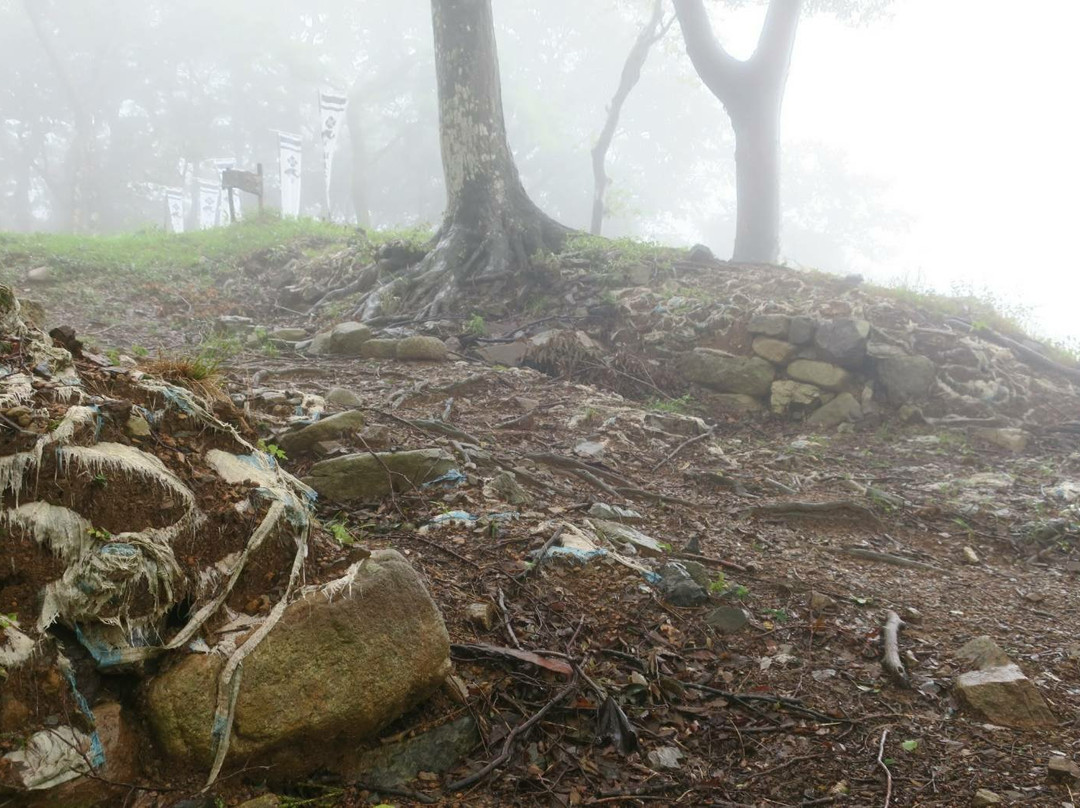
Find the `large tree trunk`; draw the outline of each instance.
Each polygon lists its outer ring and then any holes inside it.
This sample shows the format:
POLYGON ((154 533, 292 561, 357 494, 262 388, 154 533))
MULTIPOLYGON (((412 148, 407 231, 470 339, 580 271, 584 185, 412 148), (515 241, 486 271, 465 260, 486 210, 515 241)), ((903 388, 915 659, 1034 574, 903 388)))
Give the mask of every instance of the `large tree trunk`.
POLYGON ((783 98, 803 0, 771 0, 755 52, 747 61, 740 61, 730 56, 716 39, 702 0, 674 0, 677 15, 691 61, 705 84, 724 106, 730 116, 736 139, 736 170, 737 216, 734 261, 774 263, 779 259, 781 217, 780 192, 780 120, 783 98))
POLYGON ((736 232, 733 261, 775 263, 779 258, 781 220, 780 179, 779 111, 766 104, 752 104, 731 114, 735 138, 736 185, 737 201, 736 232))
MULTIPOLYGON (((528 285, 532 254, 560 248, 568 230, 545 215, 529 198, 522 185, 506 136, 491 0, 432 0, 441 148, 448 205, 433 250, 405 281, 405 289, 397 288, 398 307, 420 319, 435 316, 460 304, 466 293, 470 299, 520 291, 528 285)), ((385 286, 376 289, 362 307, 362 315, 369 320, 385 310, 385 286)))
POLYGON ((605 197, 610 180, 606 173, 606 157, 617 128, 622 108, 627 98, 640 79, 642 69, 652 47, 666 32, 669 27, 662 22, 663 0, 655 0, 651 16, 641 30, 626 58, 617 90, 608 109, 604 126, 591 151, 594 180, 594 191, 590 230, 593 235, 601 235, 605 209, 605 197))

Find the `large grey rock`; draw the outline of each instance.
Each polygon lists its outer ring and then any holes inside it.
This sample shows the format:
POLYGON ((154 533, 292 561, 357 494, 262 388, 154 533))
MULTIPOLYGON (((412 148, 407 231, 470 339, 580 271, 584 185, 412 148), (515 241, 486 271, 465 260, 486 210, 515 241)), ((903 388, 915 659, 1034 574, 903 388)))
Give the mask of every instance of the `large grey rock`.
POLYGON ((797 316, 791 318, 787 339, 791 343, 797 345, 803 345, 812 342, 816 330, 817 322, 815 318, 808 316, 797 316))
MULTIPOLYGON (((227 761, 249 765, 254 760, 280 760, 286 770, 311 769, 321 764, 325 750, 367 739, 427 697, 440 686, 450 670, 448 637, 442 617, 417 573, 396 550, 377 550, 366 560, 349 585, 314 589, 289 606, 267 637, 245 658, 227 761)), ((216 654, 190 654, 152 679, 145 693, 146 717, 161 748, 170 758, 206 766, 210 763, 218 677, 226 658, 216 654)))
POLYGON ((475 721, 471 716, 465 716, 406 740, 378 747, 362 754, 355 762, 348 765, 343 773, 350 779, 357 779, 369 786, 387 788, 401 785, 416 779, 420 772, 443 773, 454 767, 480 740, 480 734, 475 721))
POLYGON ((866 357, 866 351, 870 330, 870 322, 851 318, 839 318, 820 321, 817 325, 813 343, 837 363, 846 367, 858 367, 866 357))
POLYGON ((795 346, 788 342, 769 337, 760 336, 753 339, 752 350, 756 355, 776 365, 785 365, 794 358, 797 350, 795 346))
POLYGON ((323 355, 330 352, 331 340, 331 331, 323 331, 314 335, 305 351, 309 355, 323 355))
POLYGON ((1032 683, 1014 663, 960 674, 954 684, 954 689, 962 700, 993 724, 1018 728, 1035 728, 1052 726, 1057 723, 1041 695, 1032 683))
POLYGON ((862 417, 862 409, 857 399, 852 394, 844 392, 838 395, 830 402, 812 413, 807 419, 808 424, 823 428, 832 428, 846 422, 856 421, 862 417))
MULTIPOLYGON (((336 325, 330 332, 329 345, 329 352, 338 355, 358 356, 363 343, 372 338, 372 332, 370 328, 360 323, 354 322, 347 322, 336 325)), ((318 335, 314 338, 318 341, 318 335)))
POLYGON ((352 410, 339 413, 323 418, 296 431, 278 437, 277 444, 289 455, 295 455, 309 450, 318 442, 336 440, 363 428, 365 423, 364 415, 358 411, 352 410))
POLYGON ((395 339, 375 338, 366 341, 360 346, 358 355, 362 358, 389 359, 396 359, 399 340, 395 339))
POLYGON ((842 368, 826 362, 804 359, 799 359, 792 362, 787 368, 787 374, 796 381, 814 385, 822 389, 835 391, 843 389, 851 383, 852 379, 851 374, 842 368))
POLYGON ((408 361, 442 361, 447 358, 448 352, 446 345, 440 340, 434 337, 426 336, 412 336, 401 340, 398 344, 396 353, 397 359, 408 361))
POLYGON ((923 400, 928 396, 936 375, 935 366, 929 358, 922 356, 901 356, 878 360, 876 366, 877 376, 883 385, 890 400, 897 404, 923 400))
POLYGON ((703 348, 697 348, 684 356, 681 365, 682 373, 686 379, 722 392, 760 397, 768 394, 770 386, 775 376, 775 371, 772 365, 759 357, 732 356, 721 351, 703 348))
POLYGON ((364 403, 363 399, 355 392, 344 388, 337 387, 330 390, 326 397, 327 402, 339 406, 353 408, 362 406, 364 403))
POLYGON ((762 335, 775 338, 787 339, 791 319, 788 315, 778 314, 760 314, 752 316, 747 327, 748 333, 762 335))
POLYGON ((337 502, 374 502, 394 491, 408 490, 445 474, 456 466, 452 457, 441 449, 426 449, 400 452, 360 453, 323 460, 313 465, 304 481, 322 497, 337 502))
POLYGON ((809 411, 821 406, 821 390, 816 386, 789 380, 779 380, 774 382, 771 387, 770 406, 773 412, 779 415, 809 411))

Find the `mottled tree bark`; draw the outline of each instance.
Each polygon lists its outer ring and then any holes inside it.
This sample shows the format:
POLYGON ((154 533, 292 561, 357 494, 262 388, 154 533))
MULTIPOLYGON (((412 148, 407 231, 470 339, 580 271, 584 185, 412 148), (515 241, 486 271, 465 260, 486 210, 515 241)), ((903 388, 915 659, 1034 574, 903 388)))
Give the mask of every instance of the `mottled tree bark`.
POLYGON ((746 61, 737 60, 725 51, 715 36, 702 0, 674 0, 677 15, 691 61, 705 84, 723 105, 730 116, 736 139, 737 220, 734 261, 775 263, 779 258, 781 217, 780 206, 780 114, 803 0, 771 0, 755 53, 746 61))
MULTIPOLYGON (((448 205, 432 251, 409 277, 402 304, 418 318, 434 316, 459 304, 466 291, 473 297, 520 290, 527 285, 532 256, 543 249, 558 250, 569 231, 539 210, 523 188, 506 136, 491 0, 432 0, 441 148, 448 205)), ((363 317, 375 317, 379 312, 382 290, 376 290, 362 308, 363 317)))

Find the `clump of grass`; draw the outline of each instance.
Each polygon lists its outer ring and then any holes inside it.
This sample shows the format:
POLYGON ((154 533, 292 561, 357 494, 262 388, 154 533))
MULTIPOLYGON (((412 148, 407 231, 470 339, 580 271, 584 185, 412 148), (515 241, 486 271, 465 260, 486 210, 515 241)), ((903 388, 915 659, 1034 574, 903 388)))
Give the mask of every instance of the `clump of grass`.
POLYGON ((669 399, 663 399, 655 398, 648 402, 647 406, 654 411, 678 414, 685 414, 692 407, 694 400, 692 396, 688 394, 677 398, 669 399))
POLYGON ((225 400, 227 396, 222 387, 224 375, 219 359, 197 355, 185 357, 159 357, 148 361, 142 365, 146 371, 168 382, 188 389, 207 400, 225 400))

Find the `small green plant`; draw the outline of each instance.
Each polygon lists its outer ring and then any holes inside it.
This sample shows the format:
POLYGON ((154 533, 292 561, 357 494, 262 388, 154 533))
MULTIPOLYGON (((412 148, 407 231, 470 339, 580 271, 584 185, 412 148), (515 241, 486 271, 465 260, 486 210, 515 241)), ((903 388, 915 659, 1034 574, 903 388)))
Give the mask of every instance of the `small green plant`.
POLYGON ((257 448, 262 451, 280 461, 288 458, 286 452, 277 445, 273 443, 268 443, 261 439, 257 443, 257 448))
POLYGON ((120 364, 120 354, 118 349, 114 348, 111 348, 105 351, 106 357, 115 365, 120 364))
POLYGON ((136 344, 131 347, 131 352, 134 357, 139 358, 146 358, 149 354, 149 350, 144 346, 136 344))
POLYGON ((730 590, 732 594, 737 600, 742 600, 749 596, 750 591, 745 585, 737 585, 730 590))
POLYGON ((667 399, 652 399, 647 405, 651 410, 677 414, 683 414, 690 408, 693 402, 693 397, 688 394, 677 398, 667 399))
POLYGON ((17 614, 13 612, 12 613, 0 614, 0 628, 5 629, 9 627, 18 628, 18 623, 17 614))
POLYGON ((717 573, 717 578, 710 583, 709 588, 710 593, 720 594, 727 590, 727 586, 726 577, 722 571, 717 573))
POLYGON ((98 528, 91 527, 87 528, 88 535, 92 538, 104 542, 111 541, 113 537, 109 531, 98 528))
POLYGON ((482 337, 487 336, 488 332, 484 317, 475 312, 465 323, 465 333, 475 337, 482 337))
POLYGON ((336 541, 343 545, 351 545, 355 543, 355 539, 343 523, 339 521, 334 521, 325 525, 326 528, 336 541))
POLYGON ((786 611, 782 609, 769 608, 764 610, 764 612, 778 622, 783 623, 788 621, 790 617, 786 611))
POLYGON ((101 488, 107 488, 108 484, 108 479, 104 474, 98 473, 92 478, 91 483, 93 486, 101 488))

